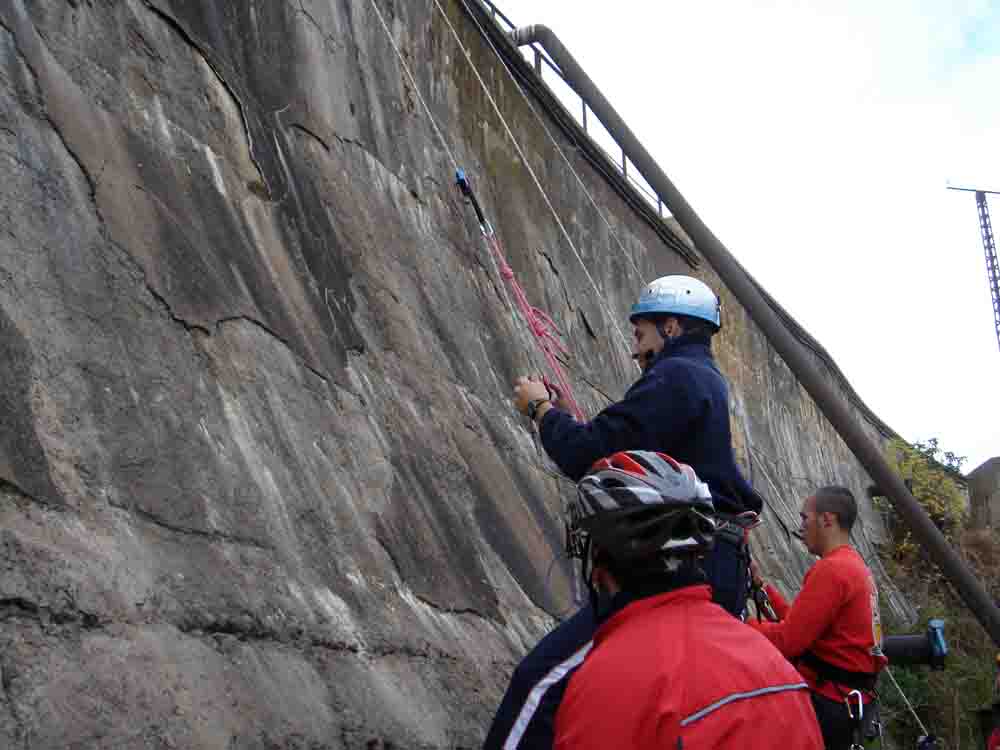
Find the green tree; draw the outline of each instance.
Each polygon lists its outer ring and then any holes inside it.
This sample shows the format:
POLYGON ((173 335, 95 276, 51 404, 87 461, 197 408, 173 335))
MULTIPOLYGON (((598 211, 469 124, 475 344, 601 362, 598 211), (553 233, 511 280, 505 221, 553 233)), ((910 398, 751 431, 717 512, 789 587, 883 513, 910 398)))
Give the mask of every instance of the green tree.
MULTIPOLYGON (((946 670, 932 673, 925 667, 890 667, 894 676, 928 729, 942 738, 944 748, 982 747, 984 742, 974 711, 991 703, 997 649, 948 582, 933 565, 905 525, 897 517, 885 498, 874 498, 885 514, 891 539, 881 552, 891 577, 919 611, 919 624, 906 628, 904 632, 923 632, 930 617, 943 617, 946 621, 946 635, 950 650, 946 670)), ((969 531, 963 476, 959 473, 965 458, 941 449, 937 438, 911 444, 896 438, 886 448, 886 458, 908 486, 910 491, 956 550, 965 558, 994 597, 1000 590, 1000 544, 994 531, 969 531)), ((900 747, 912 747, 921 731, 894 685, 883 677, 880 686, 887 732, 900 747)), ((889 632, 897 630, 891 622, 889 632)))
MULTIPOLYGON (((965 526, 967 515, 965 494, 959 483, 961 476, 959 470, 965 458, 941 450, 936 438, 911 444, 899 438, 891 440, 886 449, 887 460, 904 481, 912 493, 951 544, 956 544, 965 526)), ((898 563, 908 564, 914 562, 919 555, 919 548, 910 530, 900 523, 894 521, 894 516, 889 513, 890 525, 893 541, 892 557, 898 563)), ((887 504, 882 497, 882 508, 888 508, 887 504)))

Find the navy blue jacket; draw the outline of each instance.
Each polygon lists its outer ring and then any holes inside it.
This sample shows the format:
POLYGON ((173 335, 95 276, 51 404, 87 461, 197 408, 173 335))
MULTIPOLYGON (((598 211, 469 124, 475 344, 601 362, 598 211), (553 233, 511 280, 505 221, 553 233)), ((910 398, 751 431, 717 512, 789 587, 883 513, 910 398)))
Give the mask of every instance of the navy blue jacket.
POLYGON ((733 454, 728 405, 728 387, 713 358, 708 337, 685 335, 669 341, 652 365, 628 391, 622 400, 606 408, 589 422, 577 422, 569 413, 550 408, 540 423, 541 441, 548 455, 568 477, 577 482, 596 460, 622 450, 651 450, 665 453, 679 461, 691 465, 699 477, 709 485, 718 511, 736 513, 748 510, 761 511, 761 500, 740 473, 733 454))

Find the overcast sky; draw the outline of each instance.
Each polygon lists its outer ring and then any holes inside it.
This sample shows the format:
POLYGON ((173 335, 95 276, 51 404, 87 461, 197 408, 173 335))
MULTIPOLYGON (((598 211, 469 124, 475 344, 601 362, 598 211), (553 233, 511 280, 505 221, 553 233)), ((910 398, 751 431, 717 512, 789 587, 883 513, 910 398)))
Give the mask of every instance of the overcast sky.
MULTIPOLYGON (((1000 3, 996 0, 898 0, 661 2, 657 1, 497 0, 499 8, 517 24, 544 23, 555 31, 714 232, 769 291, 829 351, 865 402, 908 441, 938 437, 943 448, 968 457, 965 472, 1000 452, 1000 360, 974 194, 946 191, 946 184, 1000 190, 1000 3)), ((1000 235, 1000 195, 989 199, 994 227, 1000 235)))

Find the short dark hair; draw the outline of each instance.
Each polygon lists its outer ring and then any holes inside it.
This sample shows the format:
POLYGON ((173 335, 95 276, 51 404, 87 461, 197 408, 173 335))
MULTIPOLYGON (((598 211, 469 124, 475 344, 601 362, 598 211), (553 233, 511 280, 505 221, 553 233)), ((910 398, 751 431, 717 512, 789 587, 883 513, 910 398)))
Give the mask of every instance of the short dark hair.
POLYGON ((815 509, 817 513, 829 512, 836 516, 839 526, 844 530, 850 532, 855 522, 858 512, 856 500, 850 490, 842 486, 830 485, 819 488, 814 494, 815 502, 815 509))
POLYGON ((592 544, 592 562, 595 567, 602 567, 612 575, 622 590, 638 596, 647 596, 654 592, 658 593, 682 586, 705 582, 707 578, 704 571, 703 562, 705 550, 681 550, 668 553, 661 552, 642 559, 624 562, 613 557, 597 543, 592 544))
POLYGON ((685 334, 699 335, 710 337, 716 334, 719 329, 710 322, 692 316, 668 313, 658 314, 650 317, 651 320, 658 325, 665 322, 669 318, 675 318, 681 326, 685 334))

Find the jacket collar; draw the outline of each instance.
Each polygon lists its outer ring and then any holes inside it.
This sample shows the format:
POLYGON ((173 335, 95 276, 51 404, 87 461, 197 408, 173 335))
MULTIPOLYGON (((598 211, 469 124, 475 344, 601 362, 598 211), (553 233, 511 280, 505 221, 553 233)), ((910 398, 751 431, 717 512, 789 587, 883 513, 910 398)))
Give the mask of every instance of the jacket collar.
POLYGON ((658 360, 663 358, 685 354, 698 354, 712 358, 711 338, 703 334, 685 334, 665 341, 664 346, 656 359, 658 360))
POLYGON ((616 595, 615 601, 621 608, 611 614, 599 627, 594 638, 595 646, 624 624, 650 610, 665 606, 702 601, 712 601, 711 588, 706 584, 699 584, 681 587, 664 593, 640 598, 616 595))

